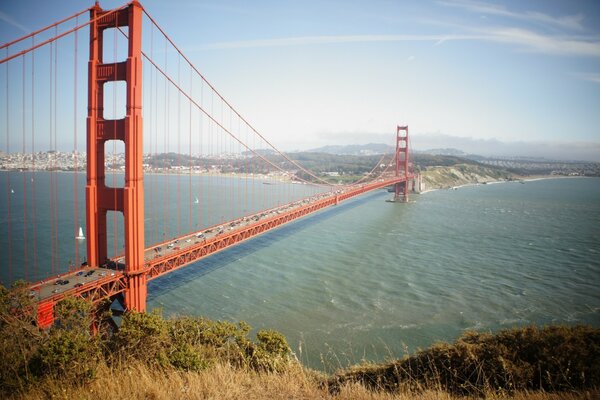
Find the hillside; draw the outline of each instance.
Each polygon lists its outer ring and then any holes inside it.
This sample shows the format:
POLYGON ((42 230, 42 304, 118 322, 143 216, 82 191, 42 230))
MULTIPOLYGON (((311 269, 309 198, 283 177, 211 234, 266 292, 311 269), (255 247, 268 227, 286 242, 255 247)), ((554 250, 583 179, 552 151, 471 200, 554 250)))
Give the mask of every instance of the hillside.
POLYGON ((505 170, 487 167, 475 164, 462 163, 449 166, 435 166, 425 167, 421 172, 423 185, 422 186, 423 191, 448 188, 470 184, 479 184, 508 179, 511 179, 513 176, 505 170))
POLYGON ((308 150, 307 152, 331 154, 336 155, 356 155, 354 156, 367 155, 386 154, 395 152, 395 147, 386 144, 378 143, 371 143, 363 145, 330 145, 308 150))
POLYGON ((415 354, 381 364, 363 363, 330 375, 304 368, 296 359, 283 335, 273 330, 259 330, 251 335, 251 327, 243 322, 211 321, 201 317, 182 317, 166 319, 156 312, 150 313, 125 312, 118 330, 113 330, 103 316, 92 312, 92 304, 81 299, 67 298, 57 304, 55 310, 57 323, 46 331, 35 327, 31 312, 35 307, 26 284, 21 281, 8 290, 0 285, 0 398, 27 399, 198 399, 202 398, 225 399, 453 399, 472 397, 552 400, 598 398, 600 382, 600 329, 586 326, 560 326, 515 328, 494 333, 467 332, 452 344, 440 343, 415 354), (100 334, 92 335, 89 328, 95 320, 100 334))

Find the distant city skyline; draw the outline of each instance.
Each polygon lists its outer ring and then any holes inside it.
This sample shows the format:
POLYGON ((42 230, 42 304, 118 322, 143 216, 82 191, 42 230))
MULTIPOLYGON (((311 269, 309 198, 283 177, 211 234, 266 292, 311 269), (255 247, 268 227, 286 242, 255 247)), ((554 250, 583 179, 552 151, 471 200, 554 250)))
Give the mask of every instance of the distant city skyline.
MULTIPOLYGON (((466 0, 409 2, 359 1, 263 1, 253 2, 231 1, 213 2, 188 0, 168 3, 155 0, 145 0, 141 3, 206 77, 263 135, 284 151, 303 150, 331 144, 391 143, 396 124, 409 124, 414 149, 449 147, 484 155, 516 155, 579 160, 600 161, 600 41, 600 2, 591 1, 516 1, 490 2, 466 0)), ((0 4, 0 43, 4 43, 94 4, 71 0, 56 3, 24 0, 0 4)), ((124 4, 112 0, 99 2, 105 10, 124 4)))

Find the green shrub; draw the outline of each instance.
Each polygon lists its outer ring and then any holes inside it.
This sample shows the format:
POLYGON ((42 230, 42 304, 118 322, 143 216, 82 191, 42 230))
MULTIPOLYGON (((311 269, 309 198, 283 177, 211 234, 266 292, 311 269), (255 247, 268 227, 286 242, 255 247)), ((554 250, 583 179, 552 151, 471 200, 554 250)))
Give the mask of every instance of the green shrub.
POLYGON ((22 389, 32 382, 35 378, 30 369, 30 361, 36 353, 43 335, 35 325, 36 305, 29 296, 29 291, 27 283, 23 281, 16 281, 9 290, 0 284, 0 396, 22 389))
POLYGON ((110 353, 109 358, 116 357, 126 359, 135 359, 150 364, 155 364, 164 365, 167 360, 166 350, 169 340, 167 323, 157 310, 151 313, 142 313, 134 311, 128 311, 123 316, 120 328, 111 338, 107 348, 110 353))
POLYGON ((384 365, 355 367, 337 374, 329 383, 334 391, 343 382, 360 382, 370 388, 394 391, 401 389, 416 390, 426 388, 440 388, 454 393, 481 395, 489 391, 502 392, 512 392, 516 390, 534 390, 557 391, 596 388, 600 386, 600 329, 584 326, 569 327, 565 326, 551 326, 544 328, 530 327, 505 330, 496 334, 467 332, 453 344, 437 344, 410 357, 384 365))
POLYGON ((211 364, 201 356, 200 350, 187 343, 183 343, 172 348, 168 356, 169 362, 174 368, 190 371, 197 371, 205 369, 211 364))
POLYGON ((239 361, 244 366, 259 371, 282 371, 288 366, 290 350, 285 338, 281 333, 270 330, 260 330, 257 334, 257 343, 253 342, 244 337, 237 341, 241 351, 241 358, 239 361))
POLYGON ((82 383, 89 379, 94 377, 97 368, 100 355, 100 349, 97 338, 91 336, 87 333, 78 332, 73 330, 57 330, 50 334, 40 347, 37 354, 32 360, 32 365, 31 369, 39 376, 49 376, 75 383, 82 383))
POLYGON ((240 337, 246 336, 250 329, 244 322, 237 325, 230 322, 218 321, 213 321, 203 318, 185 317, 181 317, 172 320, 168 320, 169 326, 169 334, 175 343, 188 343, 194 346, 207 346, 217 348, 222 348, 231 343, 240 337))

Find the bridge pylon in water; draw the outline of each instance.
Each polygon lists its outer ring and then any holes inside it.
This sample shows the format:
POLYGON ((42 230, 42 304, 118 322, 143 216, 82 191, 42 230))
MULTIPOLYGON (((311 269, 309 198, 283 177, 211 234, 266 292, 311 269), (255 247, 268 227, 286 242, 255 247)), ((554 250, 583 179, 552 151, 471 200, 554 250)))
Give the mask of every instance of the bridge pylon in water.
POLYGON ((144 312, 146 308, 147 287, 146 276, 144 272, 144 206, 142 116, 142 58, 141 50, 143 9, 137 1, 133 1, 127 7, 115 12, 108 12, 101 9, 97 2, 90 12, 90 52, 88 78, 87 155, 86 213, 87 245, 87 262, 92 267, 99 267, 108 261, 107 234, 107 211, 121 211, 124 217, 125 271, 127 278, 127 288, 125 292, 125 308, 144 312), (110 140, 118 140, 124 142, 125 152, 125 182, 122 188, 106 187, 105 170, 105 143, 110 140), (103 34, 106 29, 127 27, 128 45, 128 54, 126 60, 109 63, 103 63, 103 34), (126 116, 121 119, 106 119, 104 112, 104 84, 123 80, 126 84, 126 116))
POLYGON ((394 185, 394 202, 408 202, 409 180, 409 162, 408 139, 408 126, 397 126, 396 153, 395 159, 396 163, 395 168, 395 176, 400 178, 403 174, 406 179, 402 182, 399 182, 394 185))

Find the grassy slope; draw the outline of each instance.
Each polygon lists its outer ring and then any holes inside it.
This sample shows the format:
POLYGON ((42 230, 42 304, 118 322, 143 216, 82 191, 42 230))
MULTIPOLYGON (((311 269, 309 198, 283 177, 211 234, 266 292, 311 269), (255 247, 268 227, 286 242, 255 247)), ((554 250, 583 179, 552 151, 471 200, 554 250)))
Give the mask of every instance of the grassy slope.
POLYGON ((450 166, 436 166, 428 167, 421 172, 424 186, 424 190, 447 188, 468 184, 472 184, 497 181, 505 179, 511 175, 505 171, 486 167, 474 164, 462 163, 450 166))
MULTIPOLYGON (((140 360, 139 355, 129 355, 117 361, 109 354, 95 366, 94 378, 69 380, 51 372, 10 397, 17 399, 36 399, 53 398, 76 399, 307 399, 454 399, 477 398, 530 400, 579 399, 600 399, 600 330, 592 327, 551 326, 544 328, 529 327, 502 331, 496 334, 468 332, 452 344, 439 343, 412 356, 386 363, 357 365, 330 376, 306 369, 292 359, 275 370, 255 369, 233 364, 220 355, 215 362, 195 371, 157 364, 154 358, 140 360)), ((173 347, 167 347, 168 354, 175 351, 173 347)), ((207 350, 204 344, 197 350, 207 350)), ((205 325, 191 325, 197 328, 205 325)), ((210 330, 219 325, 211 325, 210 330)))
MULTIPOLYGON (((96 379, 86 385, 78 386, 65 385, 56 380, 46 381, 25 393, 15 395, 14 398, 31 399, 88 399, 92 400, 115 399, 150 399, 154 400, 183 399, 314 399, 366 400, 391 399, 405 400, 418 398, 425 400, 446 400, 463 399, 467 397, 452 395, 440 390, 428 390, 417 393, 392 393, 370 391, 360 384, 349 383, 341 387, 340 391, 332 394, 320 384, 314 373, 305 370, 298 366, 282 373, 259 373, 235 369, 221 363, 207 370, 199 372, 187 372, 171 369, 162 370, 141 364, 134 364, 122 369, 110 369, 104 366, 99 369, 96 379)), ((537 400, 558 400, 591 399, 598 398, 600 392, 589 392, 570 393, 519 392, 512 396, 493 394, 488 394, 487 398, 492 399, 537 400)))

